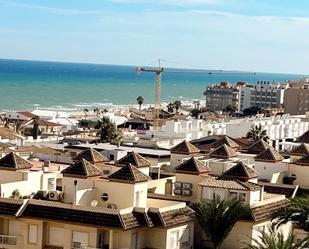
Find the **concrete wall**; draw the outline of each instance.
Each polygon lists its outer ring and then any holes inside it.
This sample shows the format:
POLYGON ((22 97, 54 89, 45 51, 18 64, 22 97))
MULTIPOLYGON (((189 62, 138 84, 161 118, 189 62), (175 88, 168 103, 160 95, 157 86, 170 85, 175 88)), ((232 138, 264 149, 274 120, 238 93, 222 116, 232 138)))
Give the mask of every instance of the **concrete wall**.
POLYGON ((274 173, 282 172, 287 171, 287 164, 282 162, 278 162, 274 163, 267 162, 255 161, 254 169, 260 174, 259 179, 265 179, 270 181, 271 180, 274 173))

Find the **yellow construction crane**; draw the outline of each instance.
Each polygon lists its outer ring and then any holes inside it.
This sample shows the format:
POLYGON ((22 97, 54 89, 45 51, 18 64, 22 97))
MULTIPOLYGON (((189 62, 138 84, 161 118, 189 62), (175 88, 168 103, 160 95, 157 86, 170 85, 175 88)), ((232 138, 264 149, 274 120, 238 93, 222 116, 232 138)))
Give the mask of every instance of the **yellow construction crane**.
POLYGON ((159 62, 159 66, 158 68, 142 67, 137 67, 136 70, 137 73, 144 72, 150 72, 155 73, 155 102, 153 114, 153 123, 154 127, 158 127, 159 123, 159 115, 161 107, 160 102, 161 81, 161 75, 163 71, 164 73, 164 68, 162 68, 160 64, 160 59, 159 62))

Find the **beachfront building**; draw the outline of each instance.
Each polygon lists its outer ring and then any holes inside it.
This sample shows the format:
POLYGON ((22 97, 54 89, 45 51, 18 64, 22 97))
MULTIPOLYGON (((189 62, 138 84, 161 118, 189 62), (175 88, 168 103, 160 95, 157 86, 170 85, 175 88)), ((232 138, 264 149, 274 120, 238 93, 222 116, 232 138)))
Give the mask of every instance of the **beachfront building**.
POLYGON ((296 116, 292 116, 287 114, 269 117, 265 117, 262 115, 258 115, 254 117, 245 119, 233 119, 229 121, 226 125, 226 135, 233 137, 245 137, 251 128, 257 126, 262 126, 262 130, 266 130, 269 138, 269 142, 275 149, 279 150, 283 150, 285 149, 282 143, 286 141, 293 141, 302 134, 309 129, 309 124, 307 120, 303 118, 296 116))
POLYGON ((285 112, 290 114, 293 115, 297 115, 304 114, 309 111, 309 80, 307 77, 306 79, 302 79, 297 81, 289 81, 289 83, 291 87, 285 91, 284 102, 284 106, 285 112))
MULTIPOLYGON (((152 186, 162 185, 162 179, 153 180, 136 167, 130 164, 121 167, 123 161, 133 160, 136 154, 118 162, 119 169, 107 177, 102 177, 102 171, 95 165, 82 158, 62 170, 60 190, 41 191, 52 185, 46 176, 46 188, 41 186, 38 178, 29 176, 33 174, 43 174, 49 176, 56 176, 52 173, 47 171, 34 171, 30 164, 26 161, 17 160, 21 166, 13 172, 19 175, 32 184, 31 192, 36 193, 30 198, 18 199, 7 196, 8 190, 0 196, 0 247, 16 249, 29 248, 59 249, 84 248, 102 248, 118 249, 123 248, 140 249, 144 248, 189 249, 193 247, 193 239, 194 227, 190 215, 193 211, 186 206, 185 202, 161 200, 148 197, 148 183, 152 181, 152 186)), ((12 172, 3 170, 1 175, 10 185, 21 186, 18 179, 11 177, 12 172)), ((91 156, 92 159, 103 159, 97 154, 90 156, 90 149, 79 157, 91 156)), ((138 163, 146 162, 138 157, 138 163)), ((0 161, 0 165, 9 165, 5 164, 0 161)), ((53 187, 56 188, 55 181, 53 187)))
POLYGON ((257 81, 257 84, 248 84, 241 86, 240 91, 240 99, 239 103, 240 107, 239 108, 242 113, 246 109, 254 106, 259 107, 264 110, 267 109, 279 108, 283 106, 284 99, 284 95, 286 90, 290 86, 287 84, 282 84, 274 82, 264 81, 257 81))
POLYGON ((207 108, 213 112, 221 112, 223 111, 229 106, 234 107, 236 112, 239 111, 239 105, 240 87, 243 83, 235 85, 234 85, 228 82, 221 82, 221 83, 214 85, 208 85, 204 93, 206 97, 206 104, 207 108))

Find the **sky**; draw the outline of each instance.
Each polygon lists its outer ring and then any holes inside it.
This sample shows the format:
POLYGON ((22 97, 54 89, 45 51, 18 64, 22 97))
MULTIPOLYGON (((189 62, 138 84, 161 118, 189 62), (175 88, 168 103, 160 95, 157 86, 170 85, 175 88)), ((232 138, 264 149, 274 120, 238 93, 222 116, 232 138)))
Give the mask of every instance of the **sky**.
POLYGON ((144 0, 0 0, 0 58, 5 58, 62 61, 130 65, 149 65, 158 58, 162 58, 164 66, 197 68, 202 69, 238 70, 264 72, 297 73, 308 74, 309 68, 308 58, 309 54, 309 0, 144 0))

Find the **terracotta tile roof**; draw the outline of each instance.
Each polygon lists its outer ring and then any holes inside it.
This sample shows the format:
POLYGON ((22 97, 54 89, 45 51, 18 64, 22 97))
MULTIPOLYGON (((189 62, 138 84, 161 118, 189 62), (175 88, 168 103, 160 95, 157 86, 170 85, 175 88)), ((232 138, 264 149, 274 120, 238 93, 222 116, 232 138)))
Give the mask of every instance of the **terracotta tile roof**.
POLYGON ((225 144, 234 149, 238 149, 240 147, 237 143, 227 136, 224 136, 218 140, 214 142, 210 145, 212 149, 213 148, 217 148, 225 144))
POLYGON ((305 143, 309 143, 309 130, 307 131, 300 136, 296 141, 297 142, 305 143))
POLYGON ((175 170, 175 171, 179 173, 198 174, 205 173, 210 171, 210 168, 204 163, 197 159, 193 157, 191 157, 191 158, 185 161, 181 164, 176 167, 175 170))
POLYGON ((180 154, 185 154, 187 155, 200 153, 200 150, 192 144, 189 142, 184 140, 184 141, 178 144, 172 148, 171 149, 171 153, 180 154))
POLYGON ((237 153, 231 148, 227 145, 225 144, 221 145, 221 146, 214 150, 209 153, 209 157, 218 158, 229 159, 227 158, 236 157, 237 155, 237 153))
POLYGON ((58 123, 51 122, 47 120, 39 119, 38 121, 38 125, 41 126, 49 127, 56 126, 63 126, 60 124, 56 124, 58 123))
POLYGON ((187 207, 186 207, 178 209, 162 212, 149 209, 148 214, 148 215, 152 222, 155 226, 167 227, 189 222, 192 221, 192 215, 194 212, 191 208, 187 207))
POLYGON ((148 181, 150 178, 134 166, 130 164, 123 167, 109 176, 107 177, 112 181, 118 181, 128 183, 135 183, 148 181))
MULTIPOLYGON (((147 227, 157 226, 162 227, 169 227, 180 224, 186 223, 191 221, 193 212, 189 207, 185 207, 166 211, 161 211, 156 208, 148 208, 147 210, 142 208, 134 208, 130 213, 121 213, 119 209, 115 209, 73 206, 69 204, 63 204, 60 206, 52 202, 44 201, 36 201, 36 203, 29 203, 21 213, 19 217, 36 218, 50 220, 54 220, 62 222, 70 222, 80 224, 94 225, 94 226, 99 227, 116 228, 125 230, 148 226, 147 227)), ((0 214, 7 215, 15 215, 22 205, 24 200, 7 199, 5 202, 0 199, 0 214)))
POLYGON ((279 201, 270 203, 265 205, 257 206, 251 209, 251 219, 254 221, 258 222, 268 220, 272 218, 273 218, 276 213, 277 212, 283 208, 289 203, 288 199, 284 199, 279 201))
POLYGON ((71 177, 80 177, 84 178, 98 176, 102 175, 102 171, 92 164, 84 159, 80 159, 82 160, 76 162, 70 166, 66 168, 61 172, 64 176, 71 177))
POLYGON ((119 214, 115 213, 94 212, 93 210, 89 211, 85 210, 78 210, 69 208, 58 207, 54 206, 40 205, 30 203, 23 212, 22 215, 23 217, 40 218, 38 219, 56 220, 66 222, 74 222, 83 224, 87 224, 96 225, 101 227, 120 228, 125 229, 121 216, 119 214))
POLYGON ((15 112, 22 115, 31 119, 31 118, 35 118, 38 117, 38 116, 30 112, 24 111, 20 111, 22 112, 15 112))
POLYGON ((110 161, 105 156, 96 150, 92 148, 89 148, 79 153, 73 160, 75 161, 79 161, 82 159, 88 160, 86 161, 93 163, 106 162, 110 161))
POLYGON ((292 149, 289 154, 291 155, 300 156, 304 156, 309 154, 309 146, 304 143, 303 143, 298 146, 292 149))
POLYGON ((0 159, 0 168, 3 169, 14 170, 29 169, 33 166, 30 162, 23 158, 13 152, 10 153, 0 159))
POLYGON ((268 148, 259 154, 254 158, 256 162, 257 161, 274 162, 282 161, 284 158, 280 153, 273 149, 273 148, 270 147, 268 148))
POLYGON ((248 146, 247 152, 251 154, 259 154, 264 151, 268 148, 272 148, 268 143, 263 140, 259 140, 257 141, 249 147, 248 146))
POLYGON ((23 203, 23 200, 19 199, 0 199, 0 214, 3 215, 15 215, 20 208, 23 203))
POLYGON ((128 152, 128 154, 117 161, 115 163, 116 166, 121 167, 125 166, 129 164, 133 165, 138 168, 141 167, 150 167, 151 165, 151 163, 145 158, 139 154, 134 152, 128 152))
POLYGON ((226 171, 220 176, 219 175, 219 179, 234 179, 232 178, 237 179, 242 181, 246 181, 253 178, 257 178, 260 174, 253 169, 251 168, 241 161, 234 166, 226 171))
POLYGON ((2 139, 9 139, 11 140, 20 139, 24 140, 25 139, 24 137, 9 129, 5 127, 0 127, 0 135, 2 139))
POLYGON ((207 177, 198 185, 203 186, 204 186, 212 188, 219 188, 226 189, 239 190, 248 191, 246 190, 253 191, 258 190, 262 188, 262 186, 261 185, 250 182, 243 182, 236 179, 232 180, 222 180, 219 178, 217 178, 209 176, 210 177, 207 177))
POLYGON ((296 164, 300 165, 309 166, 309 154, 306 155, 296 160, 296 164))

